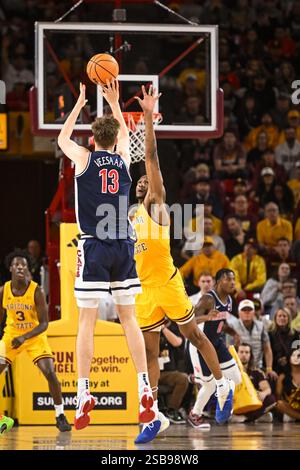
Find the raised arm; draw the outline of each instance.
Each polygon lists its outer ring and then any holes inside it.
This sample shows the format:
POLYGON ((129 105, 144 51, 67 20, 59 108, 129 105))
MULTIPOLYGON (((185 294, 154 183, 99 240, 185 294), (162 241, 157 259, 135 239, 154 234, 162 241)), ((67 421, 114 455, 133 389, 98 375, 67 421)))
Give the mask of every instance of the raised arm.
POLYGON ((119 84, 117 80, 114 80, 110 82, 107 79, 106 86, 102 87, 102 92, 103 96, 106 100, 110 106, 113 115, 115 119, 117 119, 120 124, 120 129, 118 134, 117 151, 122 157, 125 161, 128 167, 129 167, 131 160, 129 149, 129 132, 122 113, 119 103, 119 84))
POLYGON ((58 137, 58 144, 64 154, 74 162, 76 166, 76 173, 78 174, 82 172, 86 167, 88 160, 89 150, 84 147, 79 145, 70 138, 73 132, 76 121, 82 109, 85 105, 87 101, 85 97, 85 86, 80 82, 80 93, 77 101, 73 109, 64 124, 62 128, 58 137))
POLYGON ((145 123, 145 160, 146 172, 148 179, 148 195, 151 203, 162 204, 165 200, 165 192, 162 175, 160 169, 159 161, 157 151, 157 147, 155 134, 153 126, 153 112, 155 104, 161 94, 156 95, 154 88, 150 85, 148 93, 146 91, 144 86, 142 86, 143 99, 136 97, 144 113, 145 123))

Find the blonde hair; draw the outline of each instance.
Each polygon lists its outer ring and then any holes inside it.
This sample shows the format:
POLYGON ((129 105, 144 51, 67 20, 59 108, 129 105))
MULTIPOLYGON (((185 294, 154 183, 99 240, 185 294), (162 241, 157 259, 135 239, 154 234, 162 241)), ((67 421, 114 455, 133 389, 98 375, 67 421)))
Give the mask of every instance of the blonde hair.
POLYGON ((287 326, 289 330, 289 335, 293 335, 294 334, 294 330, 291 327, 292 318, 289 309, 285 308, 279 308, 276 312, 274 316, 273 320, 268 331, 276 333, 279 331, 279 328, 276 322, 277 316, 280 311, 282 311, 286 314, 288 318, 288 322, 287 326))

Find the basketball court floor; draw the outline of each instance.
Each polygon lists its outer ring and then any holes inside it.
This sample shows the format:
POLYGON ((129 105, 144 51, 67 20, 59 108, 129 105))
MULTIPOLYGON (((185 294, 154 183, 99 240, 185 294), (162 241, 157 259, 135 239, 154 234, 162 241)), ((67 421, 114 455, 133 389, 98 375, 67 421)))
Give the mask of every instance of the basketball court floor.
POLYGON ((24 426, 16 427, 9 433, 0 438, 0 450, 111 450, 146 450, 159 451, 176 450, 180 451, 189 450, 300 450, 300 423, 277 424, 234 424, 226 426, 213 425, 210 431, 200 431, 187 425, 171 425, 167 431, 152 442, 147 444, 136 446, 134 440, 138 432, 138 427, 133 425, 97 426, 91 426, 79 432, 61 433, 53 426, 24 426))

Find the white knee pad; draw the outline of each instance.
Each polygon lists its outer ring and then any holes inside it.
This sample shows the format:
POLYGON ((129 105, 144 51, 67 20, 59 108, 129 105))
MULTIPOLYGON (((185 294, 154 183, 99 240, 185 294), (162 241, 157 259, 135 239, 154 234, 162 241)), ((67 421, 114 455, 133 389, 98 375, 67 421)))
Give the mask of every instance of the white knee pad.
POLYGON ((113 300, 116 305, 134 305, 135 303, 135 296, 133 295, 121 295, 117 296, 113 296, 113 300))
POLYGON ((99 306, 99 299, 97 298, 85 299, 87 298, 76 298, 77 306, 81 308, 98 308, 99 306))
POLYGON ((236 365, 235 365, 227 370, 222 371, 224 375, 227 379, 232 379, 235 384, 236 385, 240 384, 242 380, 241 374, 239 368, 236 363, 236 365))

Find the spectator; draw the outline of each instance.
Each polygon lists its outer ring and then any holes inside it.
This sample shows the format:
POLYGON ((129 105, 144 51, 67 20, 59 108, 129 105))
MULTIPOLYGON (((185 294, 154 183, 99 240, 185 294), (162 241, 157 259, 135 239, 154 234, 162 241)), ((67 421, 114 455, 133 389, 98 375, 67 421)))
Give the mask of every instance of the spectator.
POLYGON ((274 272, 278 270, 280 263, 286 263, 289 265, 292 277, 298 277, 299 273, 299 269, 295 260, 292 254, 291 249, 292 244, 290 240, 283 236, 279 238, 273 252, 268 255, 267 265, 268 267, 268 277, 274 274, 274 272))
POLYGON ((253 238, 249 238, 245 244, 243 253, 240 254, 233 257, 230 262, 230 268, 235 272, 236 288, 239 293, 239 296, 247 297, 251 293, 260 291, 266 281, 266 267, 264 259, 261 256, 257 255, 257 243, 253 238))
POLYGON ((262 169, 258 183, 256 193, 259 203, 260 207, 263 207, 268 201, 269 203, 271 198, 271 201, 274 194, 275 178, 275 174, 272 168, 268 167, 266 167, 262 169))
POLYGON ((287 178, 287 174, 283 166, 277 163, 275 158, 275 154, 273 150, 268 148, 262 153, 261 161, 257 163, 254 173, 254 183, 256 187, 256 180, 260 178, 263 169, 267 167, 273 170, 275 177, 276 182, 286 183, 287 178))
POLYGON ((276 106, 271 112, 274 124, 280 129, 285 129, 288 125, 288 120, 287 116, 289 111, 290 105, 290 96, 289 92, 287 93, 280 93, 277 99, 276 100, 276 106))
POLYGON ((237 349, 237 353, 245 371, 251 379, 253 385, 257 392, 258 397, 262 403, 262 407, 255 411, 249 412, 244 414, 245 421, 271 422, 273 421, 273 417, 270 411, 276 404, 276 399, 272 393, 271 387, 269 382, 263 371, 256 367, 254 367, 253 360, 253 354, 251 346, 246 343, 241 343, 237 349))
POLYGON ((265 132, 268 137, 268 147, 274 149, 278 142, 279 135, 277 127, 273 124, 272 117, 269 113, 264 113, 261 120, 261 125, 251 130, 245 140, 245 146, 248 151, 254 148, 257 142, 257 137, 261 132, 265 132))
MULTIPOLYGON (((221 235, 222 231, 222 221, 218 218, 213 215, 213 201, 210 199, 208 199, 205 204, 204 207, 204 215, 205 217, 209 217, 212 219, 213 223, 213 230, 214 234, 219 235, 221 235)), ((188 230, 193 232, 198 231, 202 229, 201 224, 203 220, 203 218, 198 214, 196 209, 196 216, 191 219, 189 223, 188 230)))
MULTIPOLYGON (((279 292, 276 299, 273 304, 270 314, 272 320, 275 314, 275 313, 279 308, 283 308, 284 306, 284 299, 287 297, 295 297, 298 304, 299 306, 300 304, 300 300, 297 296, 297 280, 292 278, 289 278, 282 282, 282 285, 281 292, 279 292)), ((292 319, 294 318, 292 313, 292 319)))
POLYGON ((291 315, 288 309, 279 309, 275 314, 273 321, 269 330, 269 334, 273 356, 273 370, 275 370, 277 374, 283 373, 285 371, 288 364, 288 358, 292 350, 293 342, 299 340, 299 335, 291 326, 291 315))
POLYGON ((194 123, 195 124, 197 120, 203 116, 203 98, 199 95, 197 96, 191 96, 187 97, 184 103, 183 107, 182 112, 178 114, 175 119, 177 123, 186 124, 190 124, 194 123))
MULTIPOLYGON (((204 237, 209 236, 213 239, 216 250, 224 254, 225 252, 225 245, 223 239, 218 235, 214 234, 214 229, 212 216, 209 217, 204 217, 204 237)), ((183 258, 188 259, 192 256, 199 254, 201 248, 199 243, 197 241, 197 234, 193 233, 188 237, 186 242, 182 250, 181 255, 183 258)))
POLYGON ((228 130, 224 132, 224 136, 220 144, 215 147, 213 158, 217 177, 223 179, 233 179, 246 176, 246 157, 245 152, 241 144, 237 139, 235 133, 232 131, 228 130))
POLYGON ((211 217, 204 217, 204 234, 205 238, 207 236, 212 238, 213 240, 215 249, 220 252, 224 254, 225 254, 225 245, 222 237, 219 236, 214 233, 213 221, 211 217))
POLYGON ((259 299, 254 296, 253 301, 255 308, 255 315, 256 319, 262 321, 264 325, 266 331, 268 331, 271 324, 270 316, 267 314, 265 312, 263 304, 260 299, 259 299))
POLYGON ((261 160, 262 156, 264 153, 269 147, 268 139, 268 135, 265 130, 261 130, 261 131, 257 133, 256 138, 255 146, 248 151, 247 156, 247 162, 251 167, 253 173, 256 166, 261 160))
POLYGON ((198 286, 198 280, 200 275, 203 271, 207 271, 213 276, 215 276, 216 272, 220 269, 229 267, 229 260, 226 255, 219 252, 215 249, 213 239, 210 237, 205 237, 202 250, 198 255, 194 256, 189 260, 180 268, 180 272, 183 278, 187 280, 188 277, 192 275, 193 277, 193 282, 195 286, 198 286))
POLYGON ((40 242, 36 240, 30 240, 27 245, 27 252, 30 258, 30 271, 32 276, 32 280, 36 282, 40 285, 41 279, 40 272, 43 262, 40 242))
POLYGON ((284 297, 283 301, 283 305, 285 309, 288 309, 291 315, 291 328, 292 328, 299 333, 300 333, 300 299, 294 296, 288 295, 284 297))
POLYGON ((254 303, 250 300, 246 299, 241 301, 238 307, 239 319, 232 317, 227 321, 240 337, 240 342, 249 344, 251 346, 253 353, 253 363, 254 367, 262 368, 263 358, 265 359, 267 375, 271 377, 277 377, 277 374, 272 370, 273 357, 268 334, 264 327, 263 323, 260 321, 255 319, 255 308, 254 303))
MULTIPOLYGON (((295 137, 297 141, 300 141, 300 112, 294 109, 293 109, 288 112, 288 128, 294 128, 296 133, 295 137)), ((278 145, 282 144, 284 143, 286 139, 286 135, 285 131, 282 131, 279 136, 278 145)))
POLYGON ((210 273, 205 271, 201 273, 199 278, 198 285, 200 289, 200 291, 190 297, 191 303, 192 301, 193 306, 197 305, 202 296, 204 295, 214 287, 214 279, 210 273))
POLYGON ((13 55, 11 63, 8 63, 4 70, 3 77, 5 84, 6 82, 7 92, 11 92, 14 88, 17 83, 22 83, 28 85, 32 85, 34 82, 34 76, 31 70, 27 66, 26 59, 21 55, 13 55))
POLYGON ((240 196, 236 196, 233 205, 234 209, 232 213, 227 216, 230 217, 235 217, 240 219, 242 224, 243 231, 248 235, 255 233, 256 229, 257 217, 253 214, 249 213, 249 203, 247 197, 243 195, 238 195, 240 196))
POLYGON ((231 213, 234 209, 234 204, 235 198, 239 195, 243 195, 247 197, 248 190, 248 186, 247 181, 241 178, 238 178, 233 181, 233 190, 234 191, 225 193, 225 206, 224 211, 227 215, 227 213, 231 213))
POLYGON ((291 220, 293 218, 294 202, 294 198, 292 190, 285 184, 279 183, 275 183, 273 192, 274 196, 270 195, 269 200, 276 203, 282 216, 286 218, 291 220))
POLYGON ((236 110, 239 133, 241 139, 244 139, 253 128, 259 126, 259 119, 258 106, 254 98, 251 94, 246 94, 240 101, 237 107, 237 112, 236 110))
POLYGON ((299 344, 297 344, 298 349, 294 349, 288 360, 288 371, 280 375, 277 382, 276 391, 277 398, 278 400, 276 408, 282 417, 283 421, 300 421, 300 353, 299 344))
POLYGON ((196 82, 197 88, 200 92, 204 90, 205 89, 206 75, 205 69, 205 65, 203 62, 203 58, 201 54, 197 54, 195 58, 193 66, 185 68, 180 74, 178 78, 178 80, 179 84, 183 87, 186 82, 187 78, 191 76, 195 76, 196 78, 196 82))
POLYGON ((269 278, 265 284, 261 294, 260 298, 263 303, 266 312, 270 312, 273 304, 276 300, 278 298, 278 294, 282 291, 282 286, 285 281, 289 278, 290 274, 290 266, 286 263, 281 263, 278 268, 278 272, 276 278, 269 278))
POLYGON ((294 198, 294 208, 296 208, 300 200, 300 158, 295 164, 295 170, 293 174, 293 178, 288 181, 287 183, 290 188, 293 192, 294 198))
POLYGON ((257 224, 257 238, 260 245, 262 249, 266 250, 267 252, 272 251, 277 244, 280 237, 285 237, 292 242, 293 236, 292 223, 279 216, 279 210, 277 204, 270 202, 265 205, 264 211, 265 213, 265 218, 257 224))
POLYGON ((284 130, 285 140, 282 144, 277 145, 275 149, 275 154, 277 163, 284 166, 286 172, 290 175, 295 172, 296 164, 300 159, 300 141, 296 139, 296 131, 294 127, 289 127, 284 130))
POLYGON ((160 353, 159 362, 161 371, 159 380, 158 387, 166 386, 171 388, 171 393, 167 398, 167 410, 165 413, 169 420, 174 424, 184 424, 185 420, 182 416, 179 410, 185 394, 188 388, 189 383, 187 374, 178 371, 179 351, 181 346, 183 346, 183 339, 176 324, 169 322, 162 327, 160 341, 160 353))
POLYGON ((217 217, 221 218, 223 214, 222 202, 216 195, 211 193, 210 182, 209 178, 205 177, 195 179, 193 183, 193 194, 189 202, 193 205, 193 208, 195 208, 197 204, 206 204, 209 200, 213 205, 213 214, 217 217))
POLYGON ((230 260, 235 256, 243 252, 245 244, 246 239, 246 235, 242 228, 242 224, 241 220, 237 217, 233 216, 229 216, 226 220, 227 227, 229 235, 225 243, 226 250, 226 254, 230 260))
MULTIPOLYGON (((272 109, 275 105, 275 94, 273 89, 266 77, 263 73, 258 73, 255 77, 254 75, 253 84, 249 87, 248 91, 253 95, 259 106, 259 110, 261 115, 266 114, 266 110, 272 109)), ((266 118, 268 127, 270 125, 270 119, 266 118)), ((276 140, 274 140, 274 144, 276 145, 276 140)), ((271 123, 272 123, 272 119, 270 115, 271 123)))

